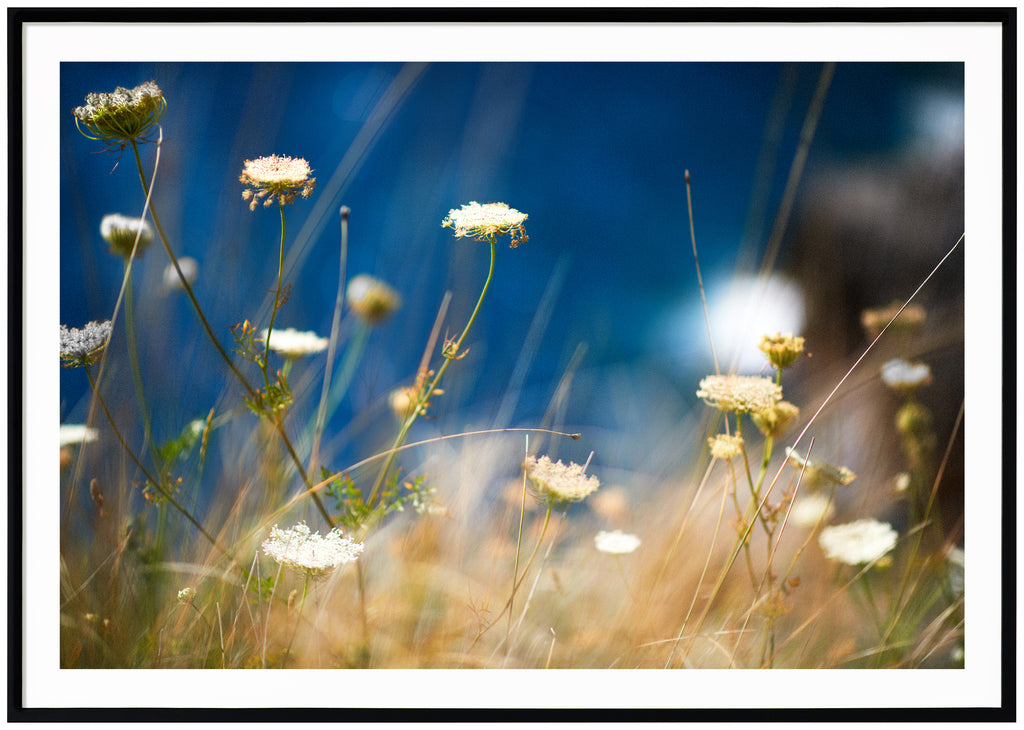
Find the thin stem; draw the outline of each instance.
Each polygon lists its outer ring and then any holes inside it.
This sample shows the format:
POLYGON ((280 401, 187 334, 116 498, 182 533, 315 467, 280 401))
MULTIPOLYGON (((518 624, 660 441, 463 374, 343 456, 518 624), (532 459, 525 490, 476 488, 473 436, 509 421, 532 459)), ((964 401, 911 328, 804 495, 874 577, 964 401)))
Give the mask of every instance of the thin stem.
POLYGON ((421 393, 414 411, 405 421, 391 449, 392 453, 379 474, 367 500, 367 504, 372 505, 394 461, 394 451, 403 444, 411 428, 424 406, 428 401, 440 382, 450 363, 457 358, 457 354, 469 332, 479 312, 492 280, 495 262, 495 249, 496 239, 493 233, 490 237, 490 262, 488 275, 475 307, 461 335, 450 347, 445 346, 444 350, 445 360, 425 391, 421 393))
POLYGON ((162 481, 155 478, 151 474, 135 455, 124 439, 96 385, 88 366, 84 366, 87 376, 93 391, 116 436, 127 454, 147 478, 148 482, 158 491, 165 500, 179 511, 185 518, 189 520, 210 543, 233 561, 237 562, 233 554, 221 546, 186 509, 177 502, 166 488, 162 481))
POLYGON ((269 389, 270 384, 268 372, 268 368, 270 353, 270 341, 277 312, 280 306, 280 297, 282 285, 284 257, 284 249, 286 230, 284 212, 284 201, 279 198, 279 206, 281 225, 281 232, 279 248, 279 263, 275 295, 265 342, 265 351, 261 364, 261 368, 265 383, 269 389))

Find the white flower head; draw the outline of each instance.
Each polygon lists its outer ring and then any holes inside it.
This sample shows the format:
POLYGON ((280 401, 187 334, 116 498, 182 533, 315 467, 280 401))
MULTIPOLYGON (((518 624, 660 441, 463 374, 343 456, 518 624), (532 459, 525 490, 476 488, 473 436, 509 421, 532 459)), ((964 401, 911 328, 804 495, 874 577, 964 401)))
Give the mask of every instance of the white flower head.
POLYGON ((838 560, 849 565, 856 565, 873 562, 883 557, 895 547, 898 535, 891 525, 869 518, 842 525, 826 527, 821 531, 819 542, 827 558, 838 560))
POLYGON ((931 380, 931 372, 929 366, 924 363, 910 363, 899 358, 895 358, 886 362, 883 366, 881 376, 884 383, 892 389, 900 391, 911 391, 922 385, 928 384, 931 380))
POLYGON ((315 186, 316 179, 311 177, 311 167, 306 159, 273 155, 245 161, 243 171, 238 180, 247 187, 243 190, 243 199, 250 201, 250 210, 254 210, 261 199, 265 208, 277 201, 282 205, 292 203, 297 196, 309 198, 315 186))
POLYGON ((596 547, 599 551, 611 554, 627 554, 632 552, 638 548, 641 543, 641 539, 635 535, 624 533, 620 530, 616 530, 612 532, 601 531, 595 537, 595 543, 596 547))
MULTIPOLYGON (((198 272, 198 262, 192 257, 185 256, 178 259, 178 264, 182 274, 187 282, 191 285, 196 279, 198 272)), ((173 263, 166 266, 163 273, 163 282, 166 289, 185 289, 180 277, 173 263)))
POLYGON ((492 236, 510 235, 510 247, 514 248, 528 240, 524 226, 528 215, 499 202, 482 205, 472 201, 458 209, 451 209, 447 217, 442 222, 442 227, 452 228, 456 237, 469 237, 486 242, 492 236))
POLYGON ((543 501, 548 501, 558 504, 580 501, 598 489, 600 482, 596 477, 584 475, 584 466, 571 462, 568 466, 559 461, 553 463, 547 455, 540 458, 528 457, 523 466, 527 476, 534 486, 538 497, 543 501))
POLYGON ((60 447, 76 444, 93 442, 98 439, 98 432, 94 429, 81 424, 61 424, 60 429, 60 447))
POLYGON ((710 375, 701 380, 696 395, 702 399, 709 405, 724 412, 745 413, 753 413, 772 409, 782 398, 782 389, 771 378, 759 376, 719 375, 710 375))
POLYGON ((338 566, 357 560, 364 548, 363 543, 358 543, 347 537, 343 537, 339 528, 334 528, 325 537, 311 531, 304 521, 294 527, 284 531, 276 525, 271 529, 270 537, 262 543, 263 552, 276 560, 280 564, 312 577, 319 577, 338 566))
MULTIPOLYGON (((292 328, 282 330, 276 329, 270 333, 270 349, 277 351, 290 358, 295 358, 320 352, 327 349, 329 342, 329 338, 321 338, 313 331, 300 332, 292 328)), ((264 328, 259 335, 260 341, 265 343, 267 338, 268 330, 264 328)))
POLYGON ((91 364, 98 360, 106 346, 112 332, 112 323, 109 319, 102 322, 91 321, 81 329, 69 328, 64 325, 60 325, 60 355, 63 367, 77 367, 91 364))

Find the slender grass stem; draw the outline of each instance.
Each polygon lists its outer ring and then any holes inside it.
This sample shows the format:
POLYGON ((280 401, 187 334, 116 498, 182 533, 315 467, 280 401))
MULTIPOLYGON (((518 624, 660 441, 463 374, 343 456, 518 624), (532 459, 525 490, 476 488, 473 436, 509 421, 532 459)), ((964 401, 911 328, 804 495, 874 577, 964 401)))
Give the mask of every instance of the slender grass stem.
POLYGON ((265 342, 264 356, 260 364, 266 387, 270 387, 268 368, 270 353, 270 341, 277 313, 280 306, 280 298, 282 286, 286 229, 284 213, 284 201, 279 198, 279 207, 281 226, 281 233, 279 247, 279 262, 275 295, 265 342))

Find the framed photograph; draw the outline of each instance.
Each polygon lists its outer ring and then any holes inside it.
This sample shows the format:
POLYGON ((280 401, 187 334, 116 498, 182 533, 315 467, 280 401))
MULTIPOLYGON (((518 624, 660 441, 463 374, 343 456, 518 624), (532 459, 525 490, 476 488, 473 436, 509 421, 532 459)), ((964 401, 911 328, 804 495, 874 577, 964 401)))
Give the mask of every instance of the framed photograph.
POLYGON ((1014 690, 1015 498, 1015 10, 631 9, 220 9, 9 9, 9 667, 11 720, 190 719, 339 719, 495 719, 857 719, 1012 719, 1014 690))

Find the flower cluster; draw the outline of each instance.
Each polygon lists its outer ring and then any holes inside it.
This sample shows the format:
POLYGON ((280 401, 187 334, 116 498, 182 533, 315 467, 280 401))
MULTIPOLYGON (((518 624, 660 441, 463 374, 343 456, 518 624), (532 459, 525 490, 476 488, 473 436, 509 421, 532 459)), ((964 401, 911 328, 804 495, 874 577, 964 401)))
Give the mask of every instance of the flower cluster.
POLYGON ((401 297, 392 287, 370 275, 360 274, 351 280, 346 289, 346 299, 353 312, 366 323, 374 325, 383 321, 401 306, 401 297))
POLYGON ((448 215, 441 223, 442 227, 453 228, 455 237, 469 237, 486 242, 492 236, 510 235, 510 248, 516 248, 520 244, 528 241, 524 226, 528 215, 510 207, 504 203, 491 203, 482 205, 474 201, 458 209, 451 209, 448 215))
POLYGON ((245 160, 243 171, 238 180, 247 187, 242 194, 243 199, 250 201, 250 210, 254 210, 262 198, 264 207, 270 207, 277 199, 282 205, 292 203, 297 196, 309 198, 315 186, 316 179, 310 177, 311 171, 308 161, 302 158, 294 158, 287 156, 270 155, 252 160, 245 160))
POLYGON ((795 362, 804 351, 805 337, 794 337, 791 333, 784 335, 778 333, 773 336, 763 335, 759 344, 759 348, 776 368, 785 368, 795 362))
MULTIPOLYGON (((329 344, 329 339, 319 337, 314 331, 301 332, 292 328, 276 329, 270 333, 269 349, 279 352, 288 358, 295 358, 320 352, 326 350, 329 344)), ((263 329, 259 335, 261 342, 267 342, 268 329, 263 329)))
POLYGON ((695 393, 709 405, 724 412, 749 413, 765 411, 776 405, 782 398, 782 389, 768 377, 731 375, 711 375, 701 380, 699 390, 695 393))
POLYGON ((707 440, 713 458, 728 461, 742 454, 744 441, 740 436, 721 434, 717 434, 707 440))
POLYGON ((761 411, 751 412, 751 418, 763 435, 778 439, 789 424, 799 413, 799 408, 784 399, 771 408, 761 411))
POLYGON ((307 524, 303 522, 287 530, 282 530, 276 524, 271 530, 269 538, 262 543, 263 552, 282 565, 290 568, 314 578, 322 576, 339 565, 356 561, 362 552, 365 546, 341 535, 339 528, 334 528, 325 537, 311 531, 307 524))
POLYGON ((154 238, 153 230, 145 219, 130 217, 119 214, 110 214, 103 217, 100 228, 101 236, 109 243, 111 253, 127 259, 131 256, 134 247, 138 258, 152 242, 154 238), (134 245, 138 238, 138 246, 134 245))
POLYGON ((888 332, 895 334, 911 334, 920 329, 926 317, 926 310, 919 305, 913 304, 906 306, 897 320, 893 321, 903 304, 902 302, 894 301, 888 306, 881 308, 864 310, 861 317, 861 323, 869 337, 874 338, 888 325, 892 322, 888 332))
POLYGON ((567 466, 560 461, 552 462, 548 456, 543 456, 539 459, 528 456, 523 465, 526 475, 534 486, 539 499, 556 504, 563 504, 580 501, 595 491, 601 485, 597 477, 584 475, 584 466, 572 462, 567 466))
POLYGON ((144 141, 152 128, 164 115, 167 105, 162 92, 155 82, 149 81, 130 89, 118 87, 111 93, 90 93, 85 97, 86 104, 73 110, 79 130, 88 138, 102 141, 110 146, 122 148, 133 141, 144 141))
POLYGON ((93 428, 80 424, 61 424, 59 433, 60 443, 60 447, 82 443, 86 443, 95 442, 98 438, 98 432, 93 428))
POLYGON ((895 358, 886 362, 883 366, 881 376, 884 383, 893 390, 902 392, 911 393, 919 386, 926 385, 931 382, 931 372, 929 366, 924 363, 911 363, 899 358, 895 358))
POLYGON ((788 460, 798 468, 804 469, 804 481, 814 488, 828 482, 841 486, 847 486, 856 479, 856 474, 844 466, 838 466, 805 458, 788 446, 785 450, 788 460))
POLYGON ((638 548, 641 543, 640 538, 635 535, 623 533, 620 529, 613 532, 600 531, 595 537, 595 543, 596 547, 599 551, 611 554, 627 554, 632 552, 638 548))
POLYGON ((60 355, 63 367, 79 367, 91 364, 99 358, 111 334, 112 324, 110 320, 100 322, 91 321, 81 329, 69 328, 62 324, 60 330, 60 355))
POLYGON ((819 542, 827 558, 834 559, 849 565, 856 565, 873 562, 883 557, 895 547, 898 535, 891 525, 868 518, 843 525, 831 526, 823 529, 819 537, 819 542))

